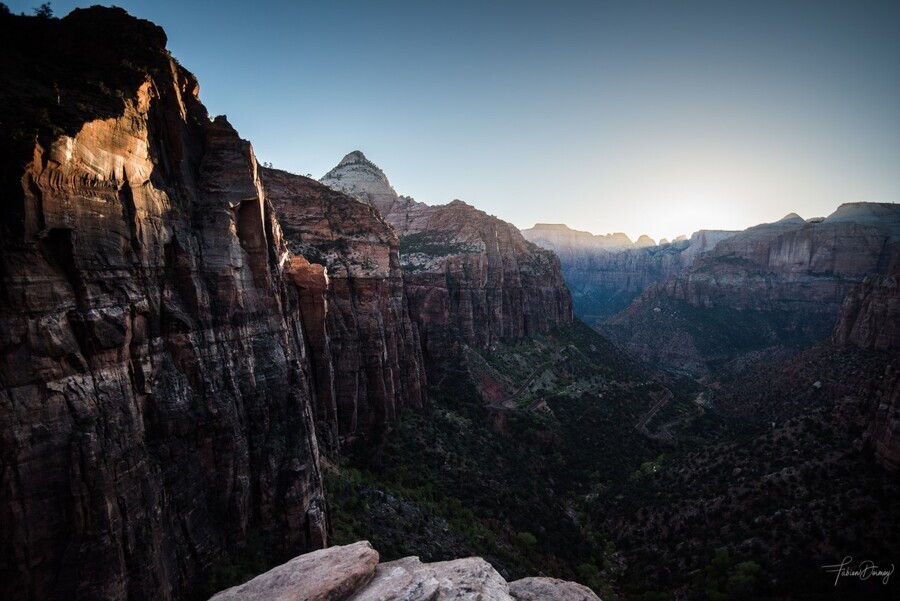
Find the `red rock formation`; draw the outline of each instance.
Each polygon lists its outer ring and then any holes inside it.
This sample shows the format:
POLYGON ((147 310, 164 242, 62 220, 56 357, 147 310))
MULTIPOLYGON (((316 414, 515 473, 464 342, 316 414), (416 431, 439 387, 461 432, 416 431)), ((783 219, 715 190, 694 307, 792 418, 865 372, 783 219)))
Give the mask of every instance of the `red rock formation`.
POLYGON ((30 57, 4 52, 2 73, 16 72, 15 86, 0 89, 5 127, 29 127, 40 106, 50 121, 33 123, 38 139, 9 130, 0 173, 4 197, 0 246, 0 597, 7 599, 179 599, 199 585, 212 563, 227 565, 252 540, 263 541, 273 558, 325 544, 325 509, 304 353, 308 335, 300 320, 298 268, 285 279, 280 266, 290 257, 258 179, 252 150, 221 117, 212 123, 198 100, 196 80, 167 56, 163 31, 118 9, 92 8, 55 21, 2 16, 3 41, 28 36, 30 57), (86 90, 95 73, 102 74, 101 98, 86 90), (59 46, 77 40, 78 54, 59 46), (71 73, 53 66, 61 55, 71 73), (19 61, 39 66, 27 72, 19 61))
POLYGON ((461 343, 486 347, 503 338, 516 338, 548 331, 553 325, 572 321, 571 297, 562 278, 558 257, 527 242, 515 227, 458 200, 445 205, 430 206, 396 194, 379 168, 356 151, 349 154, 322 179, 323 183, 367 201, 380 210, 386 221, 392 225, 400 239, 401 259, 410 311, 417 323, 426 358, 434 365, 456 354, 461 343))
MULTIPOLYGON (((425 383, 422 355, 417 328, 410 318, 400 266, 398 239, 391 228, 369 204, 335 191, 313 180, 278 170, 263 169, 263 180, 267 195, 275 208, 291 251, 327 265, 327 321, 319 336, 311 336, 312 344, 319 345, 312 354, 324 422, 331 425, 327 405, 336 405, 339 434, 345 440, 360 436, 377 435, 405 406, 422 406, 425 383)), ((320 328, 323 312, 316 300, 316 309, 304 306, 304 320, 312 321, 306 329, 320 328)), ((321 287, 311 287, 310 291, 315 299, 323 298, 321 287)), ((326 269, 314 264, 307 268, 326 269)))

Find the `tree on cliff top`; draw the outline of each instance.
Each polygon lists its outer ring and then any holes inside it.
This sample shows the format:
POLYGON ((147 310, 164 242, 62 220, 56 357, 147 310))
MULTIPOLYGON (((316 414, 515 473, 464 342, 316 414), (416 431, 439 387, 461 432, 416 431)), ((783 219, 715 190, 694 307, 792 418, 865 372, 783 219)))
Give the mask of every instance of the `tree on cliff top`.
POLYGON ((53 10, 50 2, 45 2, 37 8, 33 9, 35 16, 42 18, 53 18, 53 10))

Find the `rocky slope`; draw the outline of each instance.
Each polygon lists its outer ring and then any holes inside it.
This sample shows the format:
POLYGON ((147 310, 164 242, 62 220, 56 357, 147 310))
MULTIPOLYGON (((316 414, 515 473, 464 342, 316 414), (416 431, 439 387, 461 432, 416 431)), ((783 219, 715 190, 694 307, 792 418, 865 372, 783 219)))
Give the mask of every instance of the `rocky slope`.
POLYGON ((527 578, 508 583, 483 559, 471 558, 435 563, 422 563, 416 556, 379 564, 379 555, 367 541, 349 545, 329 548, 300 556, 245 583, 217 594, 210 601, 293 599, 376 601, 388 599, 399 601, 451 600, 490 601, 600 601, 589 588, 575 583, 540 577, 527 578))
POLYGON ((554 255, 527 242, 515 227, 458 200, 445 205, 430 206, 396 194, 379 168, 356 151, 349 154, 320 181, 326 185, 356 196, 372 204, 394 228, 400 240, 400 256, 411 314, 417 322, 426 358, 432 365, 458 354, 460 343, 486 348, 502 338, 519 338, 548 331, 553 325, 569 323, 572 319, 571 299, 562 277, 558 260, 554 255))
POLYGON ((563 274, 572 294, 575 314, 589 324, 597 326, 616 313, 624 309, 651 284, 660 282, 687 269, 700 253, 710 250, 718 242, 737 232, 706 230, 697 232, 687 239, 657 244, 645 236, 641 238, 641 244, 633 243, 623 234, 596 235, 569 229, 566 225, 538 224, 533 228, 521 231, 524 237, 543 248, 554 251, 560 258, 563 274))
POLYGON ((808 222, 792 214, 776 223, 760 225, 718 242, 712 251, 698 255, 689 269, 651 286, 629 308, 608 321, 607 331, 646 359, 701 375, 744 353, 782 347, 805 346, 827 337, 834 325, 844 298, 867 274, 885 273, 900 252, 900 205, 859 203, 844 205, 826 219, 808 222))
POLYGON ((377 437, 403 407, 422 405, 425 387, 424 366, 417 327, 410 318, 399 257, 399 241, 391 228, 370 205, 335 191, 313 180, 274 169, 262 169, 262 177, 267 197, 275 209, 289 248, 294 256, 288 270, 293 272, 296 264, 302 275, 314 271, 318 275, 302 285, 307 305, 301 310, 307 330, 314 333, 309 339, 320 423, 329 429, 336 424, 341 440, 346 443, 360 436, 377 437))
POLYGON ((625 580, 636 590, 668 591, 690 599, 716 589, 735 598, 809 599, 897 598, 897 582, 823 580, 821 567, 848 555, 886 565, 900 550, 896 538, 882 535, 900 519, 896 473, 898 466, 900 364, 895 335, 897 301, 896 272, 889 276, 867 277, 845 299, 831 338, 779 361, 758 361, 706 391, 707 401, 680 448, 666 454, 667 462, 656 474, 609 490, 598 498, 592 510, 606 519, 630 568, 625 580), (703 445, 691 449, 689 436, 711 436, 703 445), (667 565, 667 571, 654 570, 653 566, 667 565), (694 580, 684 575, 701 573, 694 580))

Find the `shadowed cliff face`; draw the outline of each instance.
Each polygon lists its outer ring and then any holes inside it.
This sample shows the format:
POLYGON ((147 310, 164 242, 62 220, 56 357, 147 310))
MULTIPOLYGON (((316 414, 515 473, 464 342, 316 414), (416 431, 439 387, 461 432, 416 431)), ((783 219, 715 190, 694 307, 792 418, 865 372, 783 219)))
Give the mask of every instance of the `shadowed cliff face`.
POLYGON ((891 471, 900 470, 900 286, 900 267, 894 266, 890 274, 882 276, 870 276, 855 287, 845 300, 832 338, 837 345, 886 351, 894 358, 885 368, 874 396, 878 404, 870 431, 871 441, 877 461, 891 471))
POLYGON ((321 180, 326 185, 353 195, 374 205, 398 234, 400 242, 400 257, 411 315, 417 323, 425 355, 432 367, 458 354, 460 343, 487 348, 502 338, 519 338, 548 331, 555 324, 572 323, 571 297, 563 279, 557 256, 526 241, 515 227, 458 200, 445 205, 430 206, 396 194, 379 168, 356 151, 349 154, 321 180))
POLYGON ((411 319, 404 291, 397 236, 372 206, 333 190, 313 180, 272 169, 263 169, 263 179, 267 196, 274 206, 292 253, 316 262, 308 268, 328 269, 324 293, 315 291, 319 301, 315 307, 304 308, 304 322, 309 330, 317 330, 309 342, 314 347, 311 355, 315 368, 320 423, 337 426, 337 434, 346 442, 358 436, 377 436, 403 407, 420 407, 424 399, 425 379, 418 329, 411 319))
MULTIPOLYGON (((53 69, 23 69, 17 55, 18 87, 1 91, 4 108, 15 107, 10 96, 34 89, 34 103, 55 84, 62 105, 77 97, 84 106, 62 114, 68 121, 58 128, 37 123, 30 144, 13 146, 2 165, 3 225, 0 241, 0 438, 0 596, 6 599, 176 599, 202 587, 211 564, 229 565, 253 541, 263 541, 270 560, 325 544, 325 510, 308 381, 306 332, 300 317, 301 288, 281 270, 291 258, 258 180, 253 152, 222 117, 211 123, 197 97, 197 81, 167 56, 161 30, 115 9, 96 8, 60 20, 4 19, 4 29, 26 23, 36 64, 52 64, 57 40, 78 38, 84 63, 66 53, 67 68, 103 72, 105 88, 119 92, 93 105, 75 71, 53 83, 53 69), (125 44, 115 32, 134 33, 125 44)), ((29 113, 14 112, 8 121, 29 127, 29 113)), ((46 109, 53 120, 57 99, 46 109)))

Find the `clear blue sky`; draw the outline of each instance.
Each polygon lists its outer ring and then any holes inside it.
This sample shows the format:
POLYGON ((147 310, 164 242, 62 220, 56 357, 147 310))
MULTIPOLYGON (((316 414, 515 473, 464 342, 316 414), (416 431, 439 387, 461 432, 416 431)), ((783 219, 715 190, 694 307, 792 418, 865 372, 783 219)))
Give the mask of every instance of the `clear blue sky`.
MULTIPOLYGON (((536 222, 564 222, 579 229, 670 237, 702 228, 741 228, 796 212, 807 218, 826 214, 847 201, 900 202, 900 2, 810 2, 572 1, 367 1, 317 2, 117 0, 128 12, 164 26, 172 53, 200 79, 202 99, 212 114, 226 114, 244 138, 251 140, 260 160, 294 172, 320 177, 350 151, 358 148, 384 169, 397 191, 432 204, 459 198, 525 228, 536 222)), ((75 6, 97 3, 56 1, 52 6, 59 17, 75 6)), ((28 12, 40 2, 11 2, 11 10, 28 12)))

